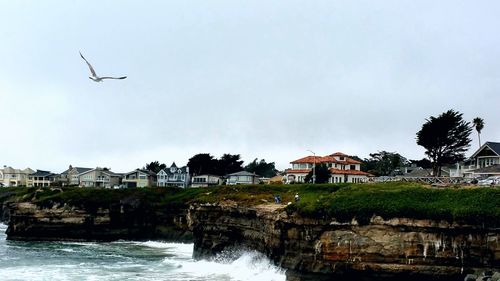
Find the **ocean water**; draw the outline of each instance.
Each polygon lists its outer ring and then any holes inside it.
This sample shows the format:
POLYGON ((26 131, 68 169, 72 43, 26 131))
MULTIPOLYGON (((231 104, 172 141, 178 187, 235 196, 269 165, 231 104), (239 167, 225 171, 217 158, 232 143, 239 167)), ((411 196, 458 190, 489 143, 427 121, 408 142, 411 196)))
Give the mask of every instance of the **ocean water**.
POLYGON ((52 281, 65 280, 170 280, 174 281, 187 280, 247 281, 254 280, 285 281, 285 275, 283 270, 275 266, 264 256, 256 252, 250 252, 230 253, 231 259, 220 257, 213 260, 192 260, 193 244, 169 243, 154 241, 142 242, 128 241, 106 242, 33 242, 7 241, 5 233, 6 225, 0 223, 0 280, 5 281, 24 280, 48 280, 52 281))

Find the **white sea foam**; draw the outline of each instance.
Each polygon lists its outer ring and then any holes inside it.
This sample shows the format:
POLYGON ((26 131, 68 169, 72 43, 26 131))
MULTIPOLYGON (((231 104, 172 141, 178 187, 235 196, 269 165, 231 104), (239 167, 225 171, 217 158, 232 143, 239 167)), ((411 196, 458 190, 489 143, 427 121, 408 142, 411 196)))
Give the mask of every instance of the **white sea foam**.
MULTIPOLYGON (((215 280, 219 279, 228 280, 250 281, 257 280, 262 280, 277 281, 286 280, 284 270, 272 264, 271 261, 261 254, 256 252, 243 252, 240 257, 232 261, 220 259, 217 261, 210 261, 204 260, 194 261, 194 260, 178 263, 178 267, 175 271, 186 273, 190 276, 201 278, 204 277, 211 277, 215 280)), ((173 259, 167 259, 163 262, 173 263, 173 259)))
POLYGON ((64 249, 60 249, 60 251, 69 252, 75 252, 75 250, 71 248, 62 248, 64 249))
POLYGON ((193 249, 193 244, 175 243, 164 242, 156 241, 147 241, 145 242, 134 242, 134 244, 147 247, 154 248, 171 249, 176 251, 177 252, 179 251, 184 253, 188 252, 192 253, 193 249))
MULTIPOLYGON (((120 281, 124 280, 153 281, 161 280, 182 281, 248 281, 253 280, 280 281, 285 280, 284 271, 274 265, 264 256, 256 252, 231 253, 225 256, 238 257, 233 259, 221 257, 213 261, 201 260, 197 261, 192 259, 193 244, 171 243, 152 241, 141 242, 129 241, 122 241, 109 243, 53 242, 6 242, 4 233, 0 233, 0 280, 5 281, 33 280, 62 281, 85 280, 90 281, 120 281)), ((0 224, 0 232, 7 229, 6 224, 0 224)))

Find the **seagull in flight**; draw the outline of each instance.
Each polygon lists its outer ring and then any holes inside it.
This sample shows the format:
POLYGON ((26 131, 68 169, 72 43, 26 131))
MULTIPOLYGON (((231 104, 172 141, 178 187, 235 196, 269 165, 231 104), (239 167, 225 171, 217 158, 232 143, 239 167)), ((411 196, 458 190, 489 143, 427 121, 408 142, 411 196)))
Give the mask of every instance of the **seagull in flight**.
POLYGON ((80 55, 84 61, 85 61, 89 68, 92 76, 89 76, 90 79, 96 82, 102 82, 103 79, 123 79, 127 78, 127 76, 117 77, 101 77, 97 76, 97 75, 91 64, 90 64, 80 52, 80 55))

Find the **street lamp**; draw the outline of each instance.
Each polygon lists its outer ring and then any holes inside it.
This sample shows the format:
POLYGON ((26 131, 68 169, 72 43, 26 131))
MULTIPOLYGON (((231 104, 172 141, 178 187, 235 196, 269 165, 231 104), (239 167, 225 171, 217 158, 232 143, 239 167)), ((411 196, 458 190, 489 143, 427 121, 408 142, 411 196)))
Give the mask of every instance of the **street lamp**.
POLYGON ((316 179, 315 172, 315 168, 316 160, 315 153, 313 151, 309 150, 306 151, 308 151, 312 153, 313 153, 314 160, 312 161, 314 161, 313 168, 313 184, 315 184, 315 177, 316 179))

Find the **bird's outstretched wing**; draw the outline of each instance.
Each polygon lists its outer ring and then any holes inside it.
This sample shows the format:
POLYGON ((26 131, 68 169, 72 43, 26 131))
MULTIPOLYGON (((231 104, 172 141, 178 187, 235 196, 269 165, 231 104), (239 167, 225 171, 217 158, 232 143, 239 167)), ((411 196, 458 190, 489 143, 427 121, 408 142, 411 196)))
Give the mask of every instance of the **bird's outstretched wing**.
POLYGON ((123 79, 127 78, 127 76, 124 76, 120 77, 99 77, 102 79, 123 79))
POLYGON ((91 72, 92 76, 96 77, 97 76, 92 66, 91 65, 80 52, 80 55, 82 58, 87 64, 91 72))

